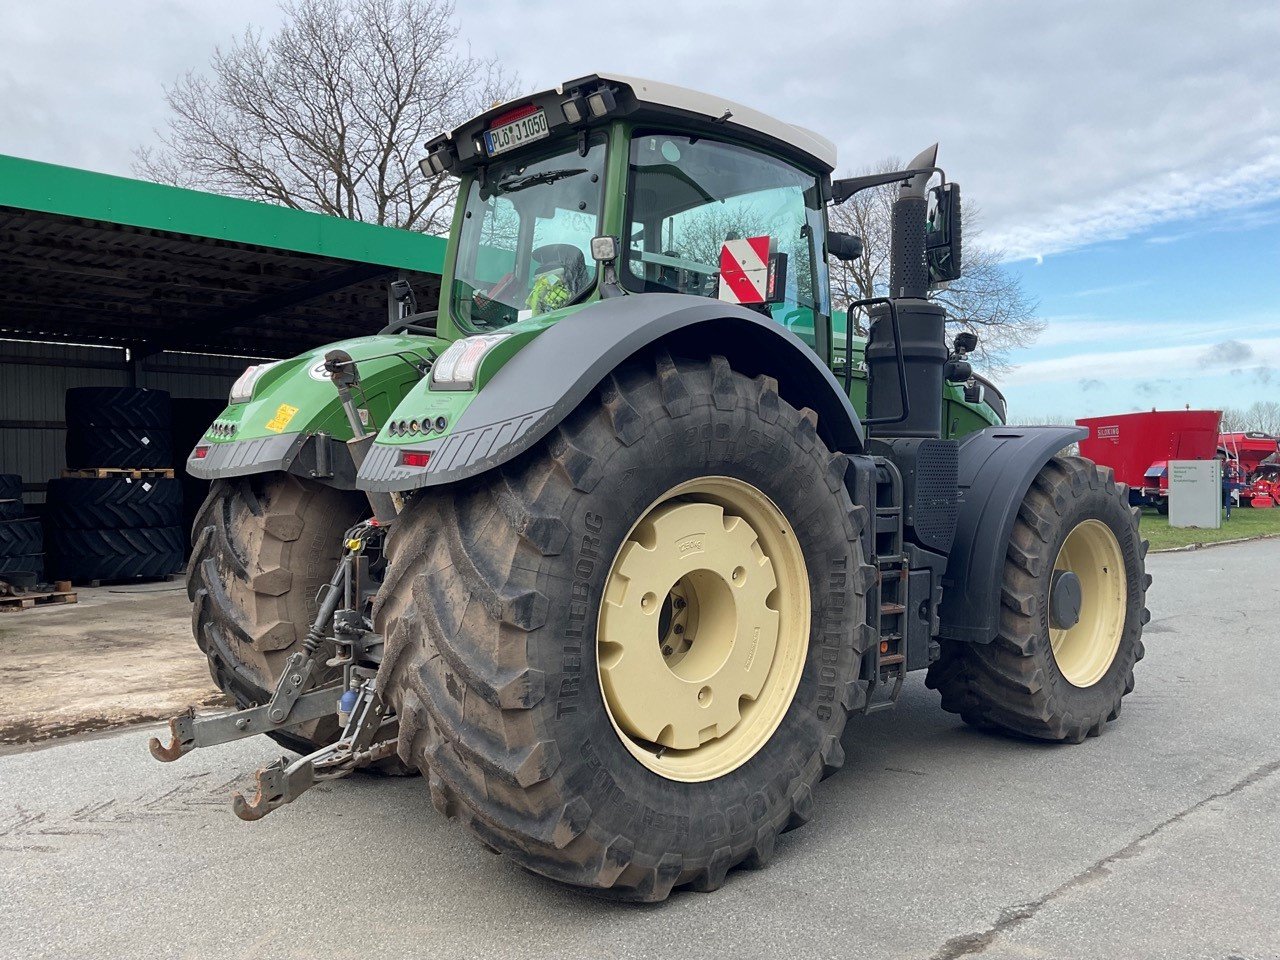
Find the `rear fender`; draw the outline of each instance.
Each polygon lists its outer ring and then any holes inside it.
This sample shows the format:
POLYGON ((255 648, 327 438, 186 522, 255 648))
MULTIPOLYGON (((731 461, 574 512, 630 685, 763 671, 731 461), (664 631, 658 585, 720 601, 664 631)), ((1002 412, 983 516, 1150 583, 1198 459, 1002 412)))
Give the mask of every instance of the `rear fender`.
POLYGON ((1005 557, 1019 509, 1036 475, 1056 453, 1089 435, 1085 427, 990 427, 960 440, 958 473, 960 501, 957 527, 943 580, 943 599, 940 607, 941 637, 984 645, 995 638, 999 625, 1000 593, 1005 557))
POLYGON ((382 433, 361 467, 356 485, 371 492, 401 491, 441 485, 489 471, 534 446, 587 397, 614 369, 631 357, 662 346, 674 355, 699 357, 721 355, 748 377, 764 373, 778 379, 780 395, 797 407, 811 407, 818 415, 818 431, 830 448, 855 453, 863 450, 864 434, 859 418, 831 372, 802 340, 764 315, 720 301, 685 295, 656 293, 605 299, 557 321, 515 352, 472 398, 434 391, 423 381, 396 411, 397 419, 435 416, 435 404, 451 403, 448 432, 433 439, 407 443, 382 433), (426 466, 405 466, 405 453, 430 454, 426 466))

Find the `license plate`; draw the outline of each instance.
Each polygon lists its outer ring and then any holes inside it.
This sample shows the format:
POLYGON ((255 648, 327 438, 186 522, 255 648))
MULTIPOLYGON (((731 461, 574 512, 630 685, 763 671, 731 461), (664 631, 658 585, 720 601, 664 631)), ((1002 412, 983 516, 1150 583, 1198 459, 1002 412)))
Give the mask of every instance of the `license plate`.
POLYGON ((545 111, 539 110, 533 113, 507 124, 485 131, 484 136, 487 155, 494 156, 512 150, 526 143, 536 141, 550 136, 545 111))

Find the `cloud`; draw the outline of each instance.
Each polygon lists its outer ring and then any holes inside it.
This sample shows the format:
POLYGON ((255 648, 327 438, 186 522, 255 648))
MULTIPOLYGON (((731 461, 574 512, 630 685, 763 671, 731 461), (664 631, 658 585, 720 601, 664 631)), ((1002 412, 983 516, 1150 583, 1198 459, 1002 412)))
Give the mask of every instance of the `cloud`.
MULTIPOLYGON (((1228 4, 1173 4, 1160 0, 1049 6, 1015 0, 931 5, 927 28, 893 0, 865 0, 857 5, 856 28, 814 32, 814 24, 847 23, 828 2, 795 0, 782 18, 766 0, 741 0, 727 16, 722 5, 656 1, 595 16, 549 15, 546 6, 503 0, 471 0, 457 6, 463 37, 477 54, 495 56, 534 90, 605 68, 719 93, 822 133, 838 143, 841 169, 854 169, 940 141, 942 165, 982 210, 986 240, 1014 257, 1031 259, 1206 214, 1217 217, 1250 207, 1280 187, 1280 73, 1274 65, 1280 43, 1280 13, 1273 0, 1242 0, 1228 4)), ((188 68, 203 69, 212 51, 251 22, 270 29, 280 17, 274 6, 253 0, 188 5, 166 0, 116 0, 109 4, 48 0, 38 4, 0 4, 0 120, 6 151, 127 174, 133 146, 146 142, 165 116, 160 87, 188 68)))
MULTIPOLYGON (((1238 340, 1231 339, 1222 341, 1211 346, 1201 354, 1200 361, 1201 366, 1220 366, 1241 365, 1254 357, 1254 351, 1250 346, 1238 340)), ((1236 375, 1241 372, 1238 368, 1231 372, 1236 375)))
POLYGON ((1046 328, 1036 342, 1037 349, 1046 350, 1074 345, 1124 341, 1145 342, 1158 338, 1164 344, 1189 343, 1207 343, 1217 337, 1273 336, 1280 328, 1280 320, 1275 313, 1261 312, 1257 314, 1234 314, 1218 319, 1195 318, 1182 320, 1158 316, 1147 319, 1129 320, 1104 319, 1090 314, 1058 314, 1045 317, 1046 328))
POLYGON ((1078 298, 1112 295, 1118 293, 1150 286, 1154 282, 1148 279, 1129 282, 1107 285, 1075 291, 1069 295, 1078 298))
POLYGON ((176 3, 169 0, 115 0, 106 4, 85 3, 80 0, 43 0, 38 4, 0 4, 0 130, 4 131, 3 153, 130 176, 133 147, 155 141, 153 132, 168 116, 162 89, 187 71, 206 67, 216 45, 224 44, 251 24, 272 28, 281 18, 274 5, 252 0, 220 0, 218 4, 176 3))
POLYGON ((1102 388, 1106 385, 1101 380, 1090 378, 1085 378, 1078 381, 1078 385, 1081 391, 1085 393, 1102 388))
MULTIPOLYGON (((1224 365, 1210 365, 1201 362, 1207 351, 1203 343, 1152 348, 1100 351, 1036 360, 1019 364, 1002 378, 1002 384, 1039 386, 1056 382, 1077 383, 1082 373, 1111 385, 1119 381, 1135 382, 1142 381, 1152 382, 1151 372, 1167 372, 1169 383, 1180 386, 1191 380, 1224 375, 1227 371, 1224 365)), ((1280 367, 1280 336, 1238 341, 1255 361, 1249 369, 1280 367)))

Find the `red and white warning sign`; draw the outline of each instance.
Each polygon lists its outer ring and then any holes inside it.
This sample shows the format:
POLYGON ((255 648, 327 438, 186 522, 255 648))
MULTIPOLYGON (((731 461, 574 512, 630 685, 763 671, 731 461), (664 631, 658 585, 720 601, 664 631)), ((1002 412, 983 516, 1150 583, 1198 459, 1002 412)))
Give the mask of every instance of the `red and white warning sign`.
POLYGON ((748 304, 766 302, 769 283, 769 272, 772 241, 769 235, 725 241, 720 252, 720 274, 718 298, 727 302, 748 304))

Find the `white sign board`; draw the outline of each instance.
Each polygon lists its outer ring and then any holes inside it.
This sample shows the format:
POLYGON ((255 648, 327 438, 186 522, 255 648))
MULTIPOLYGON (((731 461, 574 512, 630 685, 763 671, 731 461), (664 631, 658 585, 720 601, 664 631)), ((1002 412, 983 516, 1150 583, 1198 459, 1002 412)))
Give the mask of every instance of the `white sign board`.
POLYGON ((1197 461, 1169 461, 1167 465, 1169 472, 1169 522, 1171 527, 1218 529, 1221 525, 1222 489, 1220 462, 1216 459, 1197 461))

